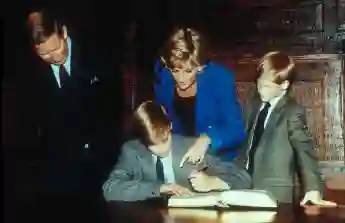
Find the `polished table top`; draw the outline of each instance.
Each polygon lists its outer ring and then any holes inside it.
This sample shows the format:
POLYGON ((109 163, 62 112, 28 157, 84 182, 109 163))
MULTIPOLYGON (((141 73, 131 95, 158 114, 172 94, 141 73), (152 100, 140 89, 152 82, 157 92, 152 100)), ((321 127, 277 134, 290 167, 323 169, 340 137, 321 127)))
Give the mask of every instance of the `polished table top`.
POLYGON ((208 209, 194 209, 172 208, 169 209, 152 205, 135 203, 119 203, 111 202, 109 205, 110 216, 111 222, 138 222, 143 223, 145 222, 152 223, 156 222, 193 223, 237 222, 244 223, 249 222, 304 222, 324 222, 331 223, 340 222, 345 223, 345 206, 340 206, 336 208, 321 208, 319 215, 306 214, 303 208, 289 204, 282 205, 276 210, 270 211, 243 209, 228 209, 218 210, 210 208, 208 209))
POLYGON ((235 209, 220 209, 216 210, 215 208, 200 209, 166 208, 166 203, 162 202, 155 203, 138 203, 110 202, 108 205, 108 210, 110 222, 130 222, 149 223, 162 222, 171 223, 169 222, 180 223, 202 223, 231 222, 242 223, 267 222, 286 223, 290 222, 299 223, 315 222, 326 223, 345 223, 345 190, 331 190, 325 186, 324 195, 326 200, 334 201, 338 203, 338 207, 334 208, 325 208, 313 207, 306 209, 299 206, 299 204, 283 204, 273 211, 254 210, 249 208, 235 209))
POLYGON ((327 223, 345 222, 345 191, 332 191, 330 192, 326 190, 325 198, 329 200, 335 201, 342 205, 336 208, 321 208, 319 215, 314 216, 304 213, 304 209, 296 205, 282 205, 276 210, 272 212, 255 210, 251 210, 247 208, 239 210, 231 209, 217 209, 213 208, 203 209, 166 209, 166 202, 142 203, 135 203, 113 202, 107 203, 101 198, 91 198, 86 196, 66 197, 61 196, 55 197, 48 197, 39 202, 30 201, 32 207, 26 207, 21 210, 16 210, 16 222, 47 222, 51 223, 56 222, 60 223, 65 222, 95 222, 100 223, 107 222, 124 222, 147 223, 163 222, 167 223, 172 222, 180 223, 197 222, 201 223, 224 222, 237 222, 241 223, 252 222, 325 222, 327 223))
POLYGON ((316 216, 311 216, 304 213, 303 209, 292 205, 283 205, 273 212, 245 209, 239 210, 229 209, 231 210, 201 209, 168 209, 158 205, 139 203, 125 203, 111 202, 107 204, 100 205, 98 201, 92 202, 81 200, 73 202, 68 202, 64 199, 63 201, 45 202, 43 206, 36 206, 36 210, 30 209, 24 212, 16 212, 16 222, 41 222, 50 223, 79 222, 86 223, 90 222, 99 223, 165 223, 214 223, 219 222, 240 223, 269 222, 286 223, 290 222, 303 223, 311 222, 330 223, 345 223, 345 206, 341 206, 337 208, 325 208, 321 209, 320 214, 316 216))

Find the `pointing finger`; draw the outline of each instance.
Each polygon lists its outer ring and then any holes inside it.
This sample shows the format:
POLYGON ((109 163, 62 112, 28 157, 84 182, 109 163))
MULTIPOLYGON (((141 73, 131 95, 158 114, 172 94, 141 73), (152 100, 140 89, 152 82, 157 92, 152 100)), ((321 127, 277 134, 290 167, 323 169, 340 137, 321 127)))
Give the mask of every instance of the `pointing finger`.
POLYGON ((181 160, 180 164, 180 168, 182 168, 184 164, 189 158, 188 154, 185 154, 181 160))

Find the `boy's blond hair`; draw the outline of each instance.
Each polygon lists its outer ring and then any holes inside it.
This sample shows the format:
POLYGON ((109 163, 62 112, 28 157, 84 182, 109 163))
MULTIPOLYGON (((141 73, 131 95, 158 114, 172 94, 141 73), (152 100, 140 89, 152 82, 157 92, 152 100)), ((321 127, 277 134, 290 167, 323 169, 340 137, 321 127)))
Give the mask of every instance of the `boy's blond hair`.
POLYGON ((139 139, 147 146, 157 145, 163 143, 168 140, 172 125, 163 107, 160 105, 152 101, 145 101, 139 105, 135 112, 133 117, 134 121, 135 127, 137 131, 139 139))

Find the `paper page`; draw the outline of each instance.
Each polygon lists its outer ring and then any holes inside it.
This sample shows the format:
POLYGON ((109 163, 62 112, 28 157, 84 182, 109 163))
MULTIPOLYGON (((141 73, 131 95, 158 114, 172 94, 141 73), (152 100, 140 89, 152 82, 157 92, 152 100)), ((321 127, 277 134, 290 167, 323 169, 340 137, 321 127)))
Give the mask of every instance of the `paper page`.
POLYGON ((277 201, 272 194, 266 191, 262 190, 231 190, 224 192, 221 195, 221 201, 230 205, 242 206, 251 207, 274 208, 275 208, 279 205, 277 201))
POLYGON ((181 220, 195 219, 207 221, 213 220, 217 220, 218 216, 218 215, 217 211, 213 210, 194 209, 182 208, 171 208, 169 209, 168 210, 168 218, 176 220, 181 220))
POLYGON ((220 198, 220 192, 215 193, 211 192, 212 193, 197 193, 192 196, 171 196, 168 201, 168 207, 208 207, 217 205, 218 202, 220 198))
POLYGON ((234 212, 230 211, 232 212, 223 212, 220 217, 220 222, 231 222, 250 223, 256 223, 261 222, 259 223, 273 222, 277 213, 273 211, 250 211, 234 212))

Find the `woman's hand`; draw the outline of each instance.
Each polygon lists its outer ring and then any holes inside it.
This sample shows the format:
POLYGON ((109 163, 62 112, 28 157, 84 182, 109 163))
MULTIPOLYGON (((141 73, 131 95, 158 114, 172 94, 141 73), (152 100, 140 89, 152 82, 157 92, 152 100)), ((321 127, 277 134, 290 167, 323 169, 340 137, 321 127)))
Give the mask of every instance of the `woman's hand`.
POLYGON ((208 147, 211 142, 210 138, 205 134, 201 134, 194 144, 190 147, 188 151, 183 157, 180 164, 180 167, 183 167, 184 163, 187 161, 194 164, 197 164, 203 161, 205 155, 207 151, 208 147))

